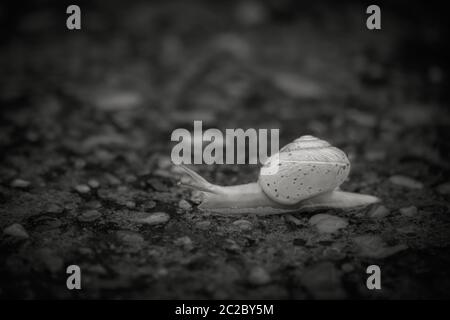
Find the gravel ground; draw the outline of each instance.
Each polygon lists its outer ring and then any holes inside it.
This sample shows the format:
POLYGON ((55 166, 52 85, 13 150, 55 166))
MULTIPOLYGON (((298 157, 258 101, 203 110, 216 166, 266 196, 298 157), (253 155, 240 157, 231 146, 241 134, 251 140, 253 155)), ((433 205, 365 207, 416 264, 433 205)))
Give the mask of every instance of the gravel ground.
MULTIPOLYGON (((382 31, 368 31, 365 27, 365 7, 355 2, 327 7, 323 2, 306 5, 291 1, 254 3, 250 2, 138 2, 81 2, 82 31, 65 30, 65 7, 38 6, 34 1, 19 10, 4 4, 0 15, 8 26, 1 29, 0 144, 0 298, 98 298, 143 299, 176 298, 373 299, 446 298, 450 289, 450 196, 449 131, 447 58, 444 47, 443 11, 436 7, 411 6, 407 13, 401 5, 382 7, 382 31), (171 132, 178 127, 193 130, 193 120, 202 120, 206 128, 280 128, 280 147, 305 133, 318 136, 347 152, 352 163, 350 178, 342 189, 376 195, 384 201, 378 206, 352 210, 326 210, 271 216, 216 216, 198 211, 198 194, 177 186, 178 171, 170 165, 171 132), (66 289, 66 266, 78 264, 82 271, 82 291, 66 289), (382 291, 366 289, 366 266, 378 264, 382 272, 382 291)), ((252 165, 196 166, 195 170, 214 183, 229 185, 256 181, 260 168, 252 165)))

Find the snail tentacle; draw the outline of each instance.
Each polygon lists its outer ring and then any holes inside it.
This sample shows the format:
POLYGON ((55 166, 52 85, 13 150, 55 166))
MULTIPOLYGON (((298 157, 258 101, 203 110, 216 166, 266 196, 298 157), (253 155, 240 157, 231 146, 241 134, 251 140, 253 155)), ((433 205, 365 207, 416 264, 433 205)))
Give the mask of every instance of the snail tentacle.
POLYGON ((178 184, 198 190, 209 193, 220 194, 220 187, 209 182, 198 174, 184 165, 178 165, 178 167, 182 169, 191 179, 187 180, 185 179, 181 179, 178 183, 178 184))

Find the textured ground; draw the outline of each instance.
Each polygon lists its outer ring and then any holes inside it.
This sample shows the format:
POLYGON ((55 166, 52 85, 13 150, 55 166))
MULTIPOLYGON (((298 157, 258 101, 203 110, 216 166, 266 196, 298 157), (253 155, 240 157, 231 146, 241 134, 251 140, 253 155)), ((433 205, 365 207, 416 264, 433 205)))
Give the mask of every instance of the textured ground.
MULTIPOLYGON (((297 5, 289 1, 268 5, 252 5, 246 2, 197 2, 188 5, 181 1, 169 4, 138 2, 134 5, 109 2, 82 5, 82 31, 70 32, 65 29, 65 7, 46 8, 30 5, 12 14, 5 5, 1 13, 9 28, 2 28, 0 102, 0 228, 5 231, 0 236, 0 297, 5 298, 418 298, 447 298, 450 287, 450 189, 448 93, 443 89, 448 80, 444 42, 447 38, 440 26, 443 10, 412 6, 407 13, 400 7, 382 7, 382 32, 369 32, 365 27, 365 7, 355 3, 338 7, 297 5), (327 210, 279 216, 218 217, 197 211, 198 196, 176 185, 177 173, 170 165, 171 131, 181 127, 192 130, 193 120, 202 120, 206 128, 280 128, 280 146, 306 133, 328 140, 348 153, 352 163, 352 173, 342 189, 380 196, 385 206, 347 211, 327 210), (326 233, 308 220, 317 213, 340 217, 349 224, 333 233, 326 233), (72 263, 81 266, 83 291, 67 291, 65 268, 72 263), (365 287, 367 265, 378 264, 382 271, 382 290, 374 292, 365 287), (147 223, 154 212, 162 212, 153 226, 147 223)), ((199 166, 195 169, 210 180, 225 186, 257 180, 258 166, 199 166)))

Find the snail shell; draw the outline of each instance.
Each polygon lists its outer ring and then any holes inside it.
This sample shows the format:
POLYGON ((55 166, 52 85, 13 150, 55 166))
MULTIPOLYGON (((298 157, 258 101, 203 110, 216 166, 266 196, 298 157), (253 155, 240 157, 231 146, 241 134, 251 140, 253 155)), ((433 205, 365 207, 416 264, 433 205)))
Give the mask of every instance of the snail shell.
POLYGON ((266 195, 272 200, 283 205, 294 205, 301 201, 333 190, 340 186, 346 179, 350 171, 350 163, 345 153, 341 150, 332 146, 327 142, 306 134, 284 147, 276 154, 267 159, 260 172, 258 183, 266 195))

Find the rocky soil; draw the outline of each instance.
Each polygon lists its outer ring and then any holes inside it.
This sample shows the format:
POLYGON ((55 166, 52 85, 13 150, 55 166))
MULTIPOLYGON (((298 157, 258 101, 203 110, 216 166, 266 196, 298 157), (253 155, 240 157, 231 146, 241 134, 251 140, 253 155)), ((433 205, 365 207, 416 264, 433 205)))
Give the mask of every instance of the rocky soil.
MULTIPOLYGON (((355 2, 328 7, 320 2, 309 5, 291 1, 254 3, 249 1, 216 2, 97 2, 82 4, 82 31, 68 31, 65 27, 65 6, 44 7, 35 2, 17 10, 5 4, 1 14, 9 27, 2 28, 0 59, 1 78, 0 95, 0 298, 111 298, 129 299, 185 298, 364 299, 446 298, 450 289, 450 178, 448 91, 447 57, 443 46, 447 38, 440 24, 444 11, 434 7, 412 6, 407 13, 400 5, 382 7, 382 31, 368 31, 365 27, 365 7, 355 2), (171 166, 171 132, 178 127, 193 130, 193 120, 201 120, 208 128, 280 128, 280 146, 304 134, 318 135, 347 152, 352 163, 350 178, 342 189, 376 195, 384 201, 379 205, 358 210, 325 210, 274 216, 217 216, 198 211, 199 195, 177 185, 179 171, 171 166), (382 271, 382 290, 369 291, 366 287, 366 267, 376 263, 382 271), (82 291, 66 289, 66 268, 73 263, 82 269, 82 291)), ((209 180, 225 186, 257 180, 259 168, 253 165, 205 165, 194 168, 209 180)))

